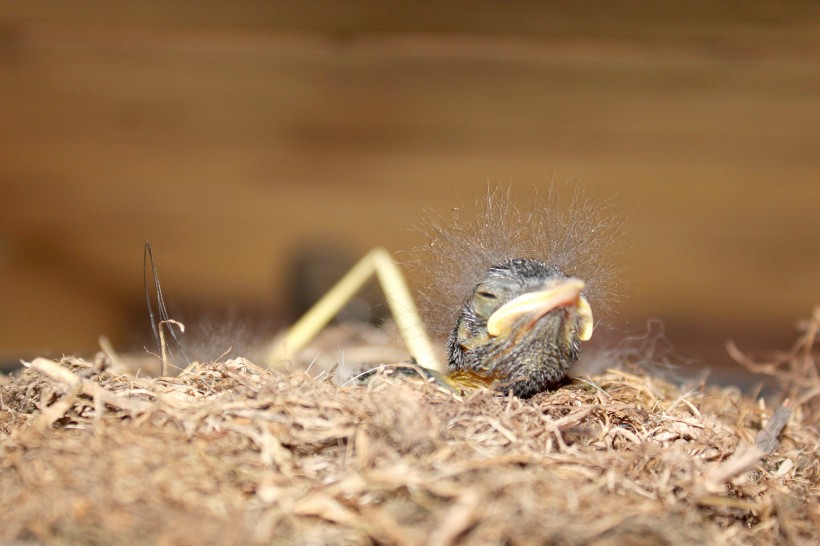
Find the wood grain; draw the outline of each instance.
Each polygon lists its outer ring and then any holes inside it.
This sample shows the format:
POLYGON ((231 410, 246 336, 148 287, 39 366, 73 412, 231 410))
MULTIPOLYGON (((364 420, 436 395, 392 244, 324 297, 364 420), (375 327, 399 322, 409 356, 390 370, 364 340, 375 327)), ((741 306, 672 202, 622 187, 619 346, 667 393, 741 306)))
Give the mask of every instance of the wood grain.
POLYGON ((389 10, 378 2, 292 4, 284 2, 9 2, 0 7, 0 218, 0 280, 7 289, 0 327, 0 352, 10 355, 46 349, 68 352, 92 349, 100 332, 124 343, 141 311, 143 240, 153 241, 167 295, 184 304, 208 306, 229 302, 274 313, 285 298, 284 275, 293 252, 308 241, 329 241, 361 254, 376 244, 398 251, 423 242, 409 228, 425 205, 444 211, 481 193, 487 180, 511 183, 523 197, 531 186, 576 177, 591 194, 611 200, 629 216, 621 259, 628 265, 628 297, 615 321, 635 330, 650 317, 660 317, 685 349, 720 360, 722 340, 731 337, 762 348, 790 342, 795 322, 819 302, 820 246, 820 8, 813 2, 729 2, 722 5, 659 3, 650 12, 627 3, 596 3, 584 10, 567 1, 546 12, 533 3, 448 2, 417 9, 415 3, 399 3, 389 10))

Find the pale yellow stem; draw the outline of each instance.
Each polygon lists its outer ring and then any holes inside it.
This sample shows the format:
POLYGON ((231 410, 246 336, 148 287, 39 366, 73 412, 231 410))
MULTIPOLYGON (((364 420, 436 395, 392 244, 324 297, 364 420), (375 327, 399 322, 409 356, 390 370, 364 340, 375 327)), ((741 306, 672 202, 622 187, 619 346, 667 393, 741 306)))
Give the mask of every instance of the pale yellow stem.
POLYGON ((403 274, 389 253, 382 248, 377 247, 368 252, 350 271, 289 329, 274 342, 267 354, 267 360, 270 365, 286 360, 303 348, 323 329, 354 296, 375 273, 383 291, 389 308, 401 335, 410 353, 419 365, 444 374, 446 370, 438 361, 403 274))

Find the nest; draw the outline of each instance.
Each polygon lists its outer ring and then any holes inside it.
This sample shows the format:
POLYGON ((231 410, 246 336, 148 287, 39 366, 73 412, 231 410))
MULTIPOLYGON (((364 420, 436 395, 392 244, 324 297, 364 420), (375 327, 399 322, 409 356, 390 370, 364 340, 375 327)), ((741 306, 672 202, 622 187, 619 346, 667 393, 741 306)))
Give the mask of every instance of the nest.
POLYGON ((745 363, 778 380, 782 399, 766 401, 731 388, 701 385, 688 390, 618 361, 607 371, 526 400, 479 389, 459 397, 426 382, 382 372, 365 385, 340 387, 304 372, 271 372, 243 359, 193 365, 175 378, 143 378, 109 369, 106 356, 93 361, 35 359, 23 373, 0 384, 0 543, 109 544, 612 544, 816 544, 818 540, 820 477, 818 423, 820 391, 816 345, 820 308, 792 350, 767 363, 745 363))

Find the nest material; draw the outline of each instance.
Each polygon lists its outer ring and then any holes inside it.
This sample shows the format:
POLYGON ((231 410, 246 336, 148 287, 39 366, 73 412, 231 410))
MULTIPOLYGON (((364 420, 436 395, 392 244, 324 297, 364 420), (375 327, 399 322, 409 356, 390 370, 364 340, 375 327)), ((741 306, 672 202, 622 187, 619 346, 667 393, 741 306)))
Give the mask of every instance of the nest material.
POLYGON ((791 399, 778 408, 733 389, 704 386, 688 391, 645 373, 611 370, 524 401, 481 389, 459 398, 430 384, 381 374, 364 386, 339 387, 303 372, 278 373, 262 369, 242 359, 193 366, 175 378, 146 379, 105 370, 106 358, 91 363, 78 359, 34 360, 26 371, 0 387, 0 541, 66 544, 598 544, 816 544, 818 539, 820 477, 818 424, 820 388, 816 347, 820 309, 793 350, 761 371, 779 378, 791 399))

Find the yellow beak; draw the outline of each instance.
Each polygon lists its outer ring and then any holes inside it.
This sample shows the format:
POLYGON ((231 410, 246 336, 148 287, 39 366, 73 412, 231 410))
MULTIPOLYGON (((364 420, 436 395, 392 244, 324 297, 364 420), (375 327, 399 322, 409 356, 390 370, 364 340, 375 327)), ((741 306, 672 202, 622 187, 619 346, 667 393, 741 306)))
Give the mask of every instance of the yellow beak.
POLYGON ((593 327, 593 320, 591 308, 588 302, 581 292, 585 287, 584 281, 577 278, 572 277, 559 279, 551 283, 543 290, 527 293, 517 297, 503 305, 490 316, 487 325, 489 334, 493 336, 499 335, 507 331, 519 320, 522 315, 531 315, 533 323, 549 312, 559 307, 566 306, 574 306, 579 320, 579 339, 584 341, 591 338, 593 327))

